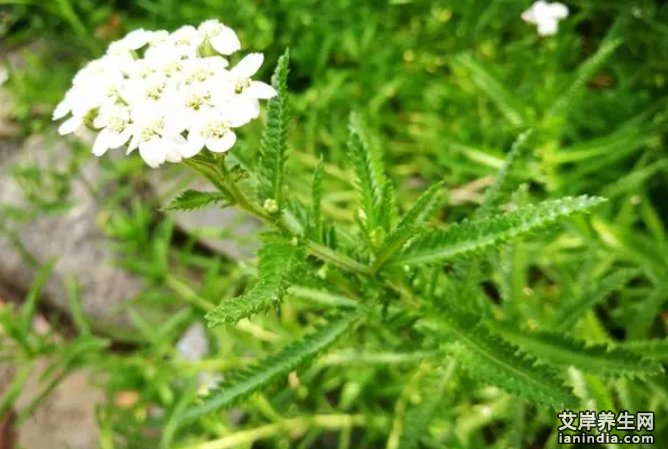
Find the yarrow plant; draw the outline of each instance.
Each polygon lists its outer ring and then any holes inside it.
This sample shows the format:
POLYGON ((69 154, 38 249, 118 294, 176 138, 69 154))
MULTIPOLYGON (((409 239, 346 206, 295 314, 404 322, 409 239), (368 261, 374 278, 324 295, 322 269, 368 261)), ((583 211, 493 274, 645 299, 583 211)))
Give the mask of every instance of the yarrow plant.
MULTIPOLYGON (((309 302, 319 313, 306 317, 312 328, 273 354, 220 374, 221 383, 203 395, 185 392, 174 402, 160 447, 169 448, 182 428, 196 429, 206 439, 222 435, 219 412, 230 407, 252 405, 251 395, 290 381, 291 387, 272 397, 293 402, 286 413, 297 409, 302 382, 318 383, 319 364, 299 379, 300 369, 353 334, 349 352, 338 356, 375 364, 390 360, 419 365, 404 385, 391 385, 368 393, 379 402, 395 401, 392 425, 379 425, 390 449, 417 448, 430 433, 430 423, 457 367, 463 372, 453 388, 465 388, 469 379, 498 387, 465 400, 476 403, 489 396, 507 405, 507 394, 553 409, 582 407, 591 397, 582 379, 595 379, 596 391, 605 389, 602 378, 650 377, 662 373, 661 364, 644 356, 637 346, 610 343, 602 337, 591 340, 566 332, 582 317, 596 318, 588 313, 599 299, 635 278, 635 270, 615 269, 601 282, 562 302, 549 297, 549 312, 535 312, 530 293, 512 269, 520 265, 522 279, 542 267, 518 241, 602 205, 606 199, 584 195, 530 202, 528 190, 513 188, 530 148, 539 147, 540 124, 519 134, 494 180, 468 219, 444 224, 444 183, 435 183, 408 201, 400 202, 393 180, 388 176, 379 150, 369 144, 361 117, 351 115, 347 147, 348 172, 321 159, 308 180, 290 178, 285 172, 289 151, 288 51, 278 59, 271 86, 251 79, 262 62, 262 55, 252 53, 230 68, 227 57, 241 48, 234 32, 218 22, 208 21, 197 27, 184 27, 172 33, 136 31, 110 46, 105 56, 81 70, 54 117, 70 116, 59 128, 65 134, 85 125, 99 131, 93 152, 98 155, 126 144, 129 152, 137 148, 149 166, 181 161, 211 182, 213 191, 183 191, 167 209, 190 210, 216 205, 233 206, 260 219, 265 226, 257 256, 257 279, 235 298, 202 298, 187 289, 177 289, 191 301, 195 296, 209 326, 233 326, 256 315, 281 310, 282 304, 295 299, 309 302), (243 146, 227 153, 235 141, 234 129, 259 116, 261 99, 267 99, 264 128, 259 150, 248 157, 243 146), (329 193, 348 209, 333 212, 325 194, 329 193), (346 188, 354 195, 339 195, 346 188), (376 354, 379 347, 391 353, 376 354)), ((315 425, 334 430, 373 422, 357 415, 316 415, 263 428, 262 434, 315 425)), ((587 221, 579 216, 568 238, 568 253, 579 257, 590 233, 587 221)), ((587 77, 579 74, 555 109, 566 109, 587 77)), ((609 43, 584 65, 591 74, 615 48, 609 43)), ((358 391, 376 380, 356 382, 354 391, 341 391, 340 403, 353 398, 344 409, 352 408, 358 391)), ((278 415, 267 396, 260 396, 261 417, 278 415)), ((235 447, 252 441, 223 438, 210 447, 235 447)), ((542 280, 552 292, 553 275, 547 272, 542 280)), ((550 236, 530 245, 546 249, 550 236)), ((331 411, 334 401, 328 395, 325 408, 331 411)), ((483 69, 468 60, 479 76, 483 69)), ((524 421, 523 411, 512 423, 524 421)))
POLYGON ((98 132, 92 152, 99 157, 111 149, 127 146, 128 153, 138 149, 141 156, 150 167, 157 167, 166 161, 175 162, 192 157, 204 149, 218 153, 227 151, 235 144, 236 136, 234 130, 257 118, 260 112, 259 101, 275 96, 276 92, 270 85, 251 79, 263 64, 263 54, 250 52, 231 68, 228 58, 241 49, 241 43, 232 29, 215 20, 207 20, 197 27, 185 26, 173 32, 137 30, 110 44, 105 56, 91 62, 78 72, 63 100, 56 108, 53 115, 54 119, 68 118, 58 127, 61 134, 70 134, 84 125, 98 132))
POLYGON ((538 0, 527 10, 522 13, 521 17, 525 22, 536 25, 538 34, 542 36, 550 36, 557 34, 559 21, 568 17, 569 11, 566 5, 558 2, 547 2, 543 0, 538 0))

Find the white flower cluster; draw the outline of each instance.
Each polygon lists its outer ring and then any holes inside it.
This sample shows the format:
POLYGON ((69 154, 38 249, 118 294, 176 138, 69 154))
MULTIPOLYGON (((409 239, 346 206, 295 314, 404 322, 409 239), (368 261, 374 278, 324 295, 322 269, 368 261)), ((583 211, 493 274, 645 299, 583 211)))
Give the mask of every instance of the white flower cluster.
POLYGON ((542 0, 538 0, 527 10, 522 13, 521 18, 526 22, 536 25, 538 34, 542 36, 548 36, 556 34, 558 30, 558 24, 560 20, 564 19, 568 16, 569 12, 568 8, 564 4, 557 2, 550 3, 542 0))
POLYGON ((137 149, 148 166, 157 167, 166 161, 177 162, 195 155, 205 148, 213 152, 225 152, 235 144, 236 136, 233 130, 258 117, 260 111, 259 100, 273 97, 277 93, 270 85, 251 79, 263 63, 263 54, 251 52, 231 68, 226 57, 241 49, 241 45, 235 31, 216 20, 207 20, 197 27, 185 26, 173 32, 137 30, 112 43, 103 57, 91 62, 78 72, 64 99, 56 108, 53 115, 54 120, 68 117, 59 127, 60 134, 70 134, 85 125, 98 132, 93 149, 95 155, 100 156, 108 150, 127 145, 128 154, 137 149))

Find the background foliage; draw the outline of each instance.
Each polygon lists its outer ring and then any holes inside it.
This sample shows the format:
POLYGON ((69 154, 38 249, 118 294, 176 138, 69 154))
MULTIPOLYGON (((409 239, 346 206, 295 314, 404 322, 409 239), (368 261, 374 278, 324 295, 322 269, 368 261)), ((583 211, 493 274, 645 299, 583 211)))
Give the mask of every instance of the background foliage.
MULTIPOLYGON (((105 49, 107 42, 136 27, 169 29, 217 17, 237 30, 245 47, 266 52, 265 80, 287 46, 291 52, 288 84, 293 120, 288 130, 291 156, 287 167, 289 192, 308 206, 314 170, 321 176, 323 227, 335 221, 346 230, 355 227, 358 207, 354 171, 362 184, 361 207, 375 210, 380 193, 368 195, 379 176, 357 169, 368 157, 355 136, 367 135, 371 170, 381 165, 395 188, 400 211, 405 212, 430 185, 443 183, 431 224, 489 215, 500 204, 521 205, 585 193, 609 199, 588 217, 579 216, 529 237, 449 266, 451 283, 432 283, 429 271, 420 271, 412 281, 427 297, 437 291, 447 295, 447 304, 432 303, 434 316, 456 317, 453 323, 421 323, 429 332, 414 327, 412 314, 395 314, 388 325, 380 314, 352 333, 346 316, 323 330, 325 310, 345 302, 346 279, 341 278, 337 296, 322 293, 320 284, 291 290, 285 300, 244 327, 223 325, 207 331, 213 351, 204 361, 187 362, 175 355, 174 344, 189 325, 201 321, 222 299, 241 294, 258 276, 254 266, 212 258, 174 237, 169 215, 156 215, 157 205, 142 203, 122 191, 104 205, 112 218, 103 224, 105 232, 116 239, 119 262, 149 280, 149 287, 136 301, 170 317, 157 329, 135 314, 137 332, 129 352, 113 350, 109 341, 91 332, 83 315, 76 320, 77 334, 65 342, 31 334, 26 322, 33 306, 2 311, 3 323, 20 350, 12 346, 12 357, 28 361, 40 354, 56 351, 63 371, 86 365, 97 371, 110 400, 99 412, 103 447, 248 447, 262 437, 255 447, 495 447, 556 447, 554 409, 540 404, 567 403, 573 393, 543 389, 539 367, 531 389, 505 378, 477 380, 479 371, 503 372, 497 360, 479 354, 511 352, 489 332, 525 349, 528 372, 542 359, 565 369, 565 381, 588 409, 654 410, 657 414, 656 442, 668 441, 668 381, 657 365, 668 361, 666 306, 668 302, 666 115, 668 60, 668 7, 654 1, 571 1, 571 15, 554 38, 541 38, 518 17, 529 4, 519 1, 250 1, 0 1, 1 45, 26 55, 25 65, 12 68, 9 86, 16 100, 12 113, 26 132, 51 132, 50 112, 79 66, 105 49), (206 370, 236 379, 253 379, 253 365, 308 332, 320 343, 338 331, 344 334, 333 351, 286 381, 282 367, 265 392, 246 397, 227 415, 198 414, 182 427, 183 412, 198 397, 197 376, 206 370), (116 407, 113 396, 127 390, 140 392, 131 408, 116 407), (349 137, 348 115, 355 110, 360 120, 349 137), (475 323, 480 316, 494 318, 495 330, 475 323), (454 344, 448 328, 468 337, 454 344), (636 358, 642 356, 652 359, 650 368, 636 358), (455 370, 454 359, 459 361, 467 370, 455 370), (491 382, 515 395, 485 385, 491 382), (25 316, 16 326, 15 314, 25 316)), ((104 163, 110 179, 129 179, 140 185, 143 168, 131 161, 104 163)), ((252 162, 262 150, 260 123, 243 134, 238 155, 252 162)), ((311 358, 319 352, 316 344, 296 351, 311 358)), ((381 287, 371 284, 360 287, 373 299, 381 287)), ((403 251, 424 257, 418 242, 403 251)))

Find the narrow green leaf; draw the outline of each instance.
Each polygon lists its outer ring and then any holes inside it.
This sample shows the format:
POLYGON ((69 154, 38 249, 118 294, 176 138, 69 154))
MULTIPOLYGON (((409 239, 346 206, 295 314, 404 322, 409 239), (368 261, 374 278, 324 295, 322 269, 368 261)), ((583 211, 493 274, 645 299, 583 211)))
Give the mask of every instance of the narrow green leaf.
POLYGON ((619 347, 633 352, 646 359, 652 360, 661 363, 668 363, 668 338, 662 339, 655 339, 630 341, 619 344, 619 347))
POLYGON ((456 60, 471 72, 473 81, 489 98, 512 126, 519 127, 525 126, 526 120, 526 106, 487 69, 481 64, 477 62, 469 55, 462 55, 456 60))
POLYGON ((496 247, 511 239, 516 238, 557 222, 562 219, 579 212, 585 212, 605 201, 603 198, 582 196, 580 197, 567 197, 556 200, 550 200, 534 205, 530 205, 505 214, 486 219, 466 221, 420 235, 411 241, 407 247, 392 260, 391 264, 411 265, 442 262, 448 260, 459 258, 496 247))
POLYGON ((659 373, 663 370, 657 363, 646 361, 640 356, 619 346, 612 346, 600 343, 590 343, 574 339, 567 336, 548 332, 537 332, 527 333, 510 326, 496 328, 506 339, 539 358, 567 367, 572 366, 583 371, 606 377, 640 377, 659 373))
POLYGON ((433 416, 443 400, 444 389, 454 372, 455 363, 451 362, 445 370, 437 369, 427 363, 422 364, 404 390, 395 407, 393 427, 387 443, 386 449, 413 449, 417 448, 422 438, 426 435, 433 416))
POLYGON ((449 345, 449 349, 471 376, 485 382, 496 386, 514 395, 558 409, 577 405, 578 400, 549 366, 538 364, 537 359, 523 352, 517 347, 507 342, 499 335, 493 333, 473 315, 460 311, 455 311, 452 307, 443 306, 445 324, 459 337, 458 341, 449 345))
POLYGON ((322 242, 323 235, 322 216, 321 204, 323 192, 323 162, 321 158, 315 169, 312 184, 312 202, 310 222, 310 229, 309 229, 311 238, 317 242, 322 242))
POLYGON ((20 313, 21 332, 23 337, 27 336, 31 332, 32 326, 32 320, 37 309, 37 305, 43 289, 53 270, 57 261, 54 257, 41 266, 37 272, 35 279, 27 295, 24 303, 21 308, 20 313))
POLYGON ((371 270, 374 272, 378 272, 385 264, 389 260, 403 247, 405 243, 424 229, 418 226, 404 226, 396 229, 386 237, 381 248, 377 251, 371 270))
POLYGON ((213 204, 222 203, 226 203, 227 199, 221 192, 210 192, 190 190, 185 190, 166 207, 166 210, 181 210, 188 211, 197 210, 213 204))
POLYGON ((388 179, 382 189, 381 200, 379 211, 379 224, 387 233, 391 228, 393 223, 397 216, 395 192, 393 183, 388 179))
POLYGON ((526 143, 534 131, 528 130, 519 135, 513 144, 507 156, 503 166, 498 172, 493 183, 486 191, 480 206, 476 211, 477 217, 484 217, 490 215, 494 208, 499 205, 507 188, 508 180, 510 173, 514 167, 518 158, 526 147, 526 143))
POLYGON ((264 130, 262 135, 258 168, 259 192, 261 200, 273 199, 280 209, 283 205, 283 192, 285 176, 285 165, 288 154, 287 133, 290 116, 290 110, 287 85, 290 55, 288 49, 279 59, 275 71, 272 77, 272 85, 278 94, 267 102, 267 116, 264 130))
POLYGON ((264 246, 259 250, 259 272, 257 282, 241 296, 231 299, 224 300, 213 310, 205 316, 210 327, 223 323, 232 324, 257 313, 271 309, 280 303, 288 288, 295 273, 303 260, 302 249, 275 235, 263 235, 264 246))
POLYGON ((546 113, 546 117, 556 117, 565 115, 571 108, 577 96, 605 62, 623 42, 618 39, 612 39, 604 42, 594 55, 593 55, 579 67, 571 84, 560 94, 546 113))
POLYGON ((353 113, 350 118, 349 129, 348 152, 356 174, 356 183, 362 211, 365 215, 364 222, 367 230, 373 230, 379 223, 379 217, 382 198, 382 187, 385 181, 384 176, 380 167, 380 163, 372 153, 363 135, 361 126, 358 117, 353 113))
POLYGON ((439 198, 439 193, 442 193, 444 186, 444 182, 437 182, 429 187, 429 188, 420 195, 413 205, 403 216, 397 225, 397 229, 425 223, 431 218, 438 206, 442 198, 439 198))
POLYGON ((590 309, 616 290, 618 290, 639 274, 639 271, 634 269, 621 269, 614 272, 597 282, 586 290, 583 295, 568 302, 558 310, 552 322, 552 329, 559 331, 565 331, 571 326, 590 309))
POLYGON ((181 417, 185 420, 190 420, 232 405, 254 393, 281 379, 300 366, 313 360, 317 355, 331 346, 342 336, 346 334, 353 324, 362 315, 357 310, 346 314, 337 319, 330 322, 299 340, 285 347, 279 352, 260 361, 253 367, 238 373, 227 380, 220 391, 215 392, 201 404, 187 410, 181 417))

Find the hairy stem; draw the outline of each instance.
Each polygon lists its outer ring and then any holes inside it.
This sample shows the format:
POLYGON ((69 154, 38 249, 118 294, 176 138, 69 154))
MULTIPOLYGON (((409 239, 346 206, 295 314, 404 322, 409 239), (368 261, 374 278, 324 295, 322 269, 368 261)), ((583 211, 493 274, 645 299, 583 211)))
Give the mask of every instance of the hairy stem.
MULTIPOLYGON (((212 182, 222 193, 230 195, 235 204, 245 211, 276 227, 285 235, 292 238, 299 237, 287 223, 282 214, 272 214, 248 198, 230 176, 221 158, 214 168, 209 166, 206 170, 199 164, 186 161, 187 165, 194 169, 211 181, 211 169, 215 170, 218 175, 219 182, 212 182)), ((331 264, 345 271, 369 276, 373 274, 369 267, 357 261, 330 248, 309 239, 306 243, 306 248, 311 255, 331 264)))

